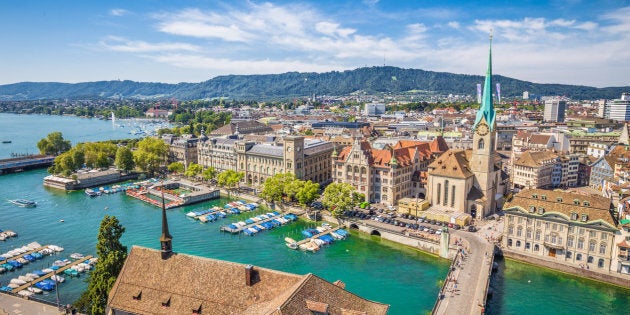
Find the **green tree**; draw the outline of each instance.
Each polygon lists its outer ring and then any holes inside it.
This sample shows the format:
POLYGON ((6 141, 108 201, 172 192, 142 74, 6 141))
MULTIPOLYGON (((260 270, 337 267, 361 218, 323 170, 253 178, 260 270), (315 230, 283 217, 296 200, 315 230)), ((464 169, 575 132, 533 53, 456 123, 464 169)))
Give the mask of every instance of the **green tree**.
POLYGON ((163 141, 157 138, 148 137, 138 142, 138 146, 137 150, 133 152, 134 161, 139 168, 152 176, 158 171, 160 167, 166 160, 168 149, 168 145, 163 141))
POLYGON ((80 312, 97 315, 104 314, 107 302, 108 295, 120 272, 127 256, 127 247, 120 244, 120 239, 125 230, 116 217, 106 215, 101 222, 97 239, 96 251, 99 259, 95 266, 95 268, 89 275, 87 280, 88 284, 87 289, 75 303, 80 312))
POLYGON ((61 132, 53 132, 48 134, 46 138, 41 139, 37 144, 37 146, 41 154, 52 155, 58 155, 71 149, 71 144, 69 140, 64 140, 63 136, 61 132))
POLYGON ((124 146, 117 148, 115 162, 115 164, 118 169, 124 171, 124 172, 128 172, 134 169, 135 165, 134 161, 133 160, 133 155, 131 151, 128 147, 124 146))
POLYGON ((203 171, 203 167, 201 165, 194 163, 190 163, 188 167, 184 173, 184 175, 190 178, 194 178, 198 175, 203 171))
POLYGON ((305 182, 298 192, 297 191, 296 197, 299 203, 304 206, 309 204, 315 200, 320 197, 319 191, 320 187, 319 183, 314 183, 310 180, 305 182))
POLYGON ((218 174, 217 178, 217 182, 218 186, 227 188, 229 194, 231 190, 237 188, 238 184, 244 176, 244 172, 237 172, 233 170, 227 170, 218 174))
POLYGON ((322 201, 323 205, 328 208, 333 216, 338 219, 342 216, 344 211, 350 210, 355 203, 354 197, 355 191, 354 187, 347 183, 332 183, 328 185, 324 191, 322 201))
POLYGON ((173 173, 184 173, 185 169, 185 168, 182 162, 171 162, 167 167, 168 171, 172 172, 173 173))
POLYGON ((202 172, 202 176, 204 180, 208 181, 215 178, 217 176, 217 172, 215 168, 211 166, 207 168, 202 172))

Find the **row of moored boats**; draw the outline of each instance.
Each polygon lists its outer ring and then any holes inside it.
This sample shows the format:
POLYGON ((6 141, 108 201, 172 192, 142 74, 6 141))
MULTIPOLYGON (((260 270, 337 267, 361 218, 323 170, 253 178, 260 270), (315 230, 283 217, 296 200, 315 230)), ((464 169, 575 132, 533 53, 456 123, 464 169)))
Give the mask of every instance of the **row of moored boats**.
POLYGON ((106 194, 113 194, 126 191, 128 189, 137 189, 141 186, 133 183, 125 183, 123 184, 119 184, 111 186, 105 186, 97 188, 88 188, 84 190, 85 194, 92 197, 100 196, 106 194))
POLYGON ((300 249, 306 251, 314 252, 318 251, 321 247, 332 244, 335 241, 344 239, 350 235, 349 232, 342 229, 331 229, 331 225, 325 223, 318 227, 306 229, 302 231, 302 233, 308 241, 299 243, 300 245, 294 240, 289 237, 285 238, 286 246, 292 249, 300 249))
POLYGON ((213 222, 225 218, 229 215, 234 214, 239 214, 243 212, 256 210, 260 206, 256 203, 247 203, 244 201, 235 201, 227 204, 222 208, 216 206, 209 209, 188 212, 186 215, 187 216, 194 219, 204 223, 209 222, 213 222))
POLYGON ((8 230, 6 231, 4 231, 0 229, 0 241, 3 241, 9 238, 16 237, 19 235, 16 232, 8 230))
POLYGON ((234 233, 242 232, 247 235, 252 236, 264 230, 270 230, 276 227, 284 225, 297 220, 297 216, 291 213, 283 215, 277 212, 270 212, 265 214, 261 214, 247 219, 246 220, 232 223, 222 228, 223 231, 234 233))
POLYGON ((11 271, 21 268, 25 265, 40 259, 46 256, 54 254, 63 251, 63 248, 55 245, 50 245, 43 248, 38 242, 33 242, 29 244, 7 252, 1 255, 0 256, 4 261, 4 263, 0 264, 0 273, 11 271))

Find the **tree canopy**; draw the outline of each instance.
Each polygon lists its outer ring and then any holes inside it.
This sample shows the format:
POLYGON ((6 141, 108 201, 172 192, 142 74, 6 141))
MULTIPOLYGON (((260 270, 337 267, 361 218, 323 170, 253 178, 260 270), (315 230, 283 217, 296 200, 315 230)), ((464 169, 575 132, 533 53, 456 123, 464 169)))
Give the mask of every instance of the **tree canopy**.
POLYGON ((48 134, 46 138, 42 138, 37 144, 40 154, 53 155, 58 155, 71 149, 71 144, 69 140, 65 140, 61 132, 53 132, 48 134))
POLYGON ((124 146, 118 148, 116 152, 115 164, 118 169, 123 171, 126 172, 133 170, 135 166, 135 164, 133 160, 133 155, 130 149, 124 146))
POLYGON ((168 150, 168 145, 160 139, 151 137, 148 137, 138 142, 138 146, 137 150, 133 152, 134 161, 141 170, 147 172, 152 175, 159 171, 160 166, 166 161, 168 150))
POLYGON ((296 200, 303 205, 307 205, 319 197, 319 184, 307 181, 296 179, 294 174, 289 173, 280 173, 266 179, 259 196, 269 202, 276 202, 280 201, 284 198, 291 201, 296 200))
POLYGON ((217 175, 217 185, 221 187, 224 187, 229 191, 237 187, 238 183, 241 181, 244 176, 244 172, 237 172, 233 170, 227 170, 222 172, 217 175))
POLYGON ((184 175, 190 178, 195 178, 196 176, 201 174, 203 170, 203 167, 199 164, 194 163, 190 163, 188 167, 184 173, 184 175))
POLYGON ((87 280, 88 284, 88 288, 83 293, 75 305, 80 312, 92 314, 96 315, 105 314, 106 305, 109 292, 113 286, 121 270, 127 255, 127 247, 120 243, 120 239, 125 230, 116 217, 106 215, 101 222, 97 239, 96 251, 99 259, 95 266, 95 268, 89 275, 87 280))
POLYGON ((322 201, 323 205, 329 209, 334 217, 338 218, 342 216, 344 211, 349 210, 356 204, 357 200, 357 195, 354 187, 347 183, 332 183, 328 185, 324 191, 322 201))

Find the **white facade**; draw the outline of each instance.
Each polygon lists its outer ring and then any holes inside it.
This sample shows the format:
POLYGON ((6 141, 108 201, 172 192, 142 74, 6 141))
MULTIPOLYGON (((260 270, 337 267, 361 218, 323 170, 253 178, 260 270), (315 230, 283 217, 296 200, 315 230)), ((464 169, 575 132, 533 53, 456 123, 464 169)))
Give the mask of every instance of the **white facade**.
POLYGON ((550 100, 546 100, 544 110, 544 120, 552 122, 564 122, 565 119, 566 101, 554 99, 550 100))
POLYGON ((604 108, 604 118, 611 119, 619 121, 630 121, 630 93, 622 93, 621 99, 611 100, 606 102, 604 108))
POLYGON ((379 103, 367 103, 369 104, 365 104, 365 108, 364 113, 367 116, 372 116, 381 115, 385 114, 386 110, 385 104, 379 103))

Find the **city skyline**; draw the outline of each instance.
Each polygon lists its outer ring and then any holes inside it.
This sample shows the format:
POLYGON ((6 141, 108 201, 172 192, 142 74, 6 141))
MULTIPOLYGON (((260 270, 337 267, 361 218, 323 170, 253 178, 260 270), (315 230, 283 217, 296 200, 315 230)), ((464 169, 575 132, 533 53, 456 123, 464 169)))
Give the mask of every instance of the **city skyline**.
POLYGON ((458 0, 447 3, 390 1, 240 1, 235 2, 191 1, 176 3, 143 0, 129 3, 123 1, 50 3, 42 1, 12 3, 0 2, 0 18, 6 29, 0 67, 3 73, 0 84, 33 81, 83 82, 115 79, 167 83, 204 81, 220 75, 237 74, 266 74, 290 72, 320 72, 348 70, 366 66, 392 66, 446 72, 481 75, 485 70, 481 65, 487 51, 488 33, 493 32, 494 70, 496 74, 538 83, 578 84, 600 87, 629 85, 624 75, 630 68, 630 53, 625 49, 630 27, 630 7, 628 1, 553 1, 507 4, 500 1, 491 1, 481 5, 458 0))

